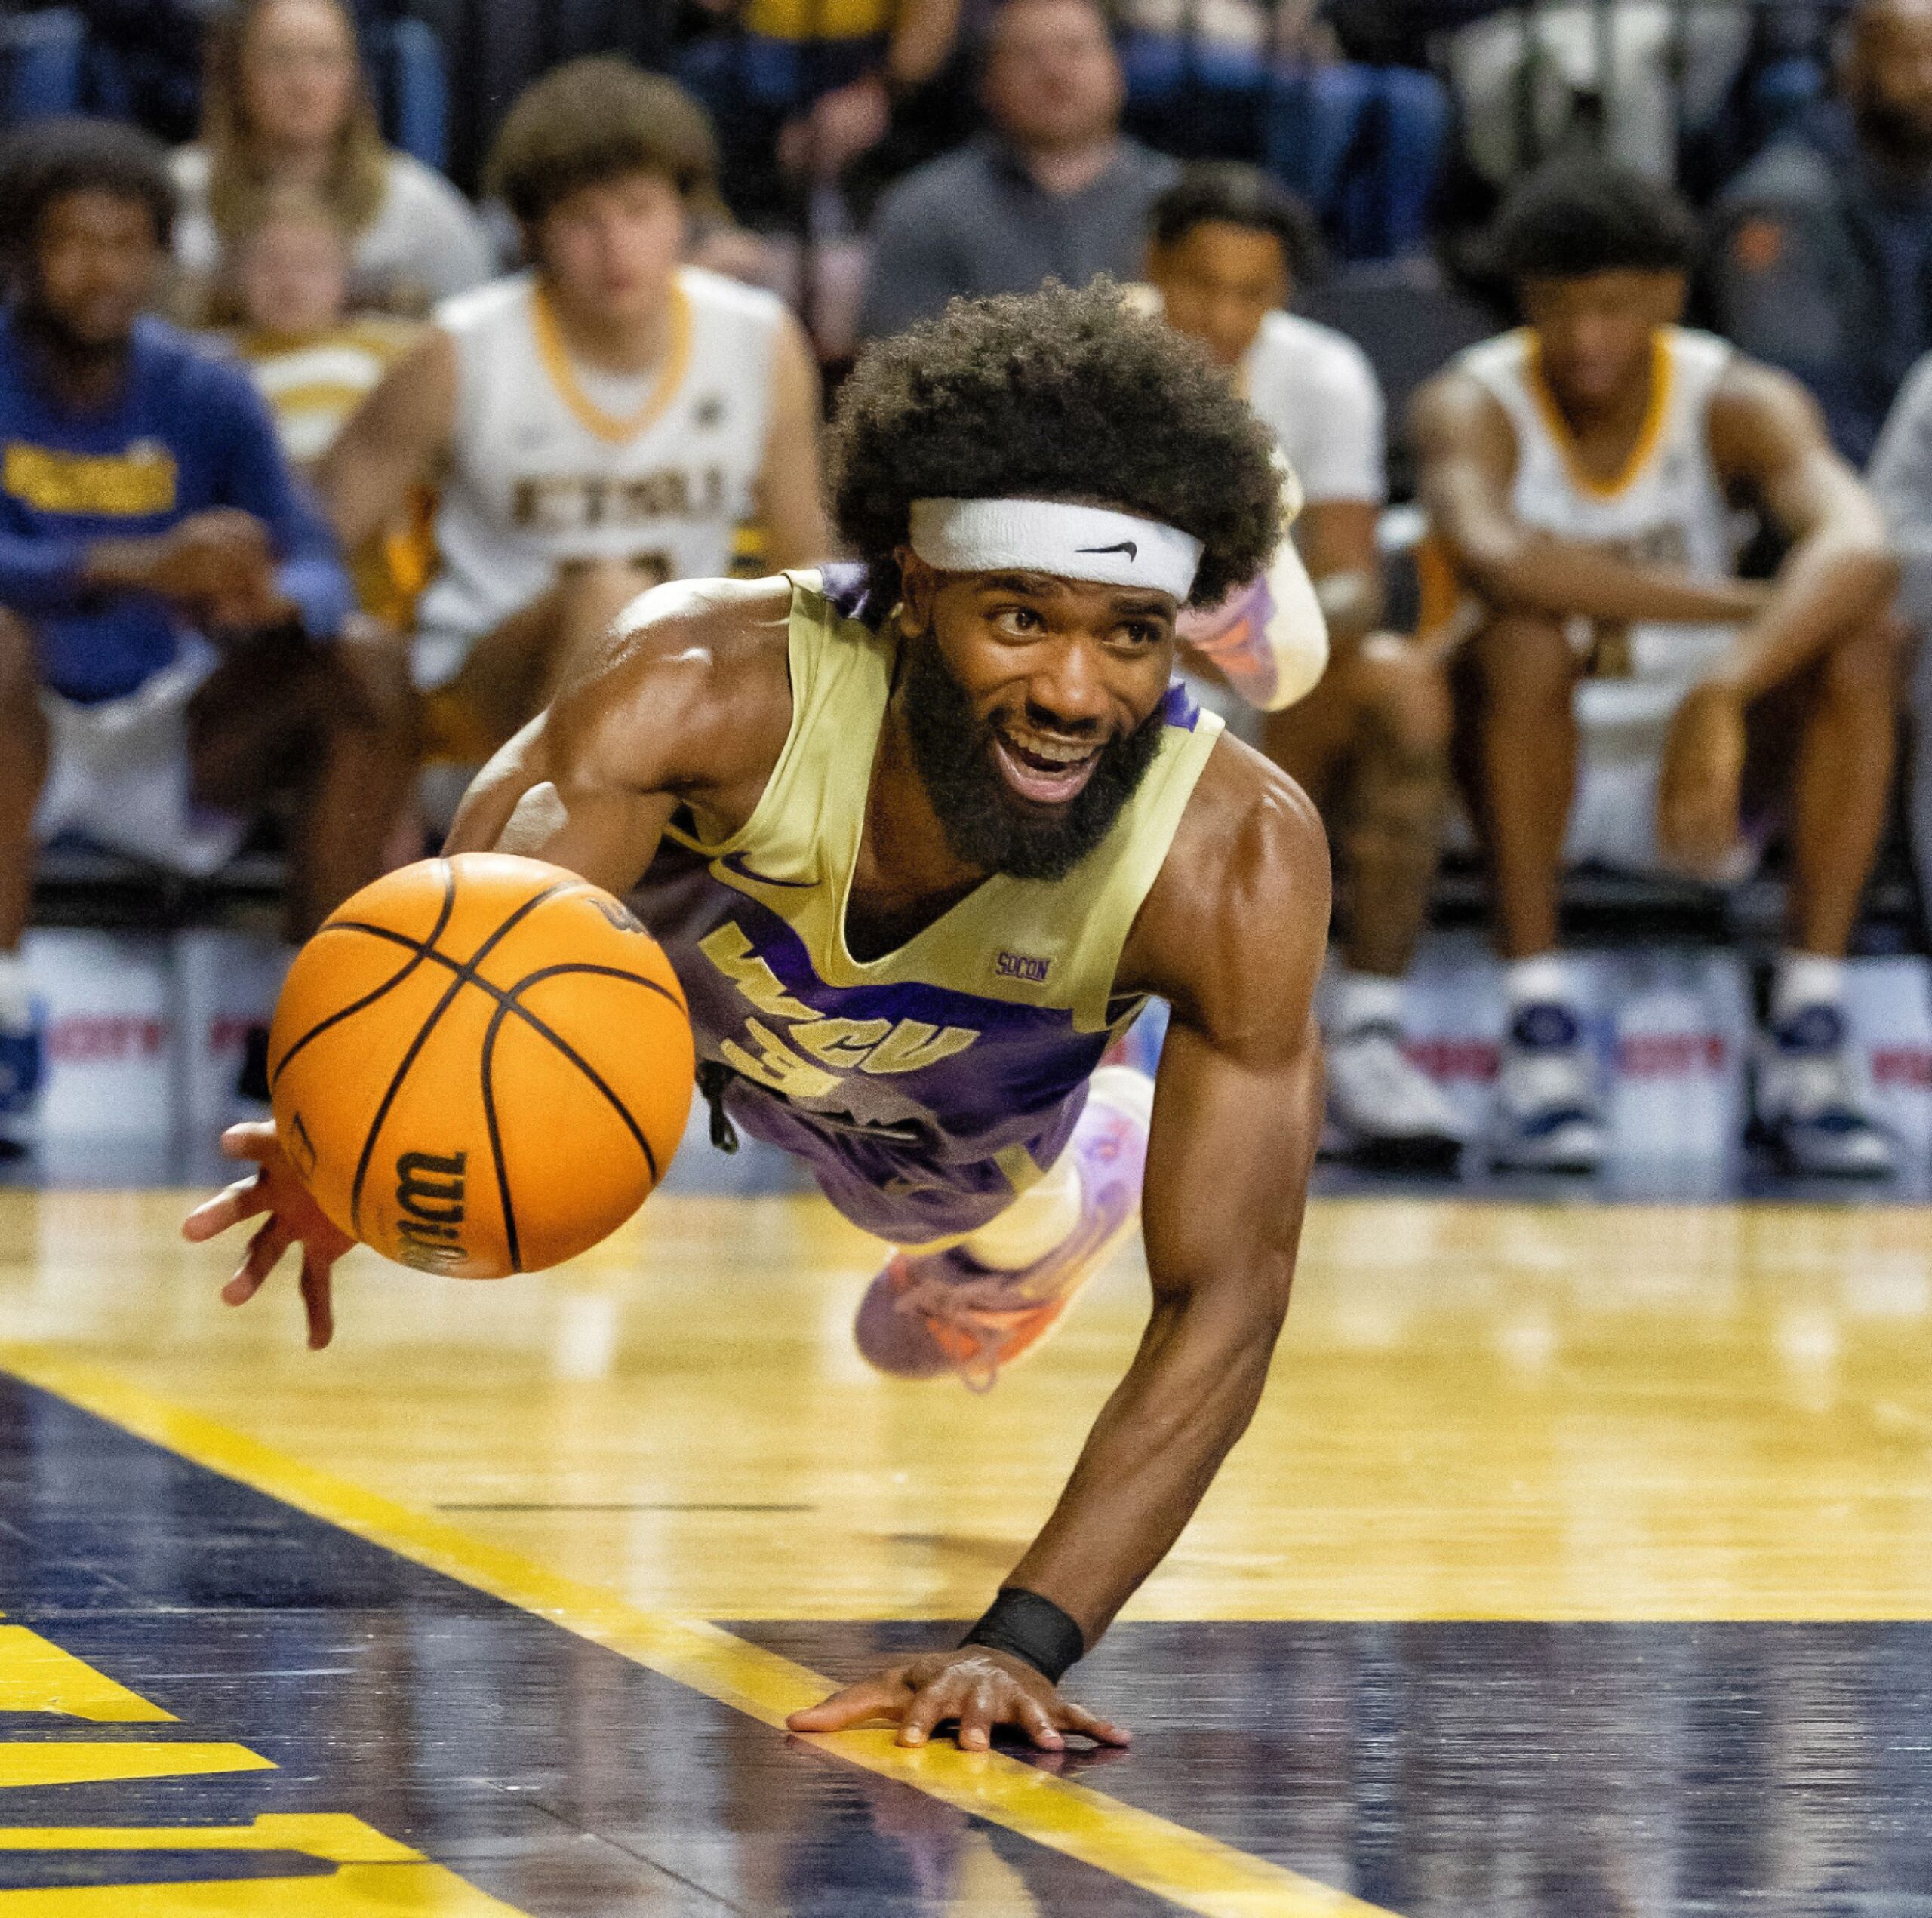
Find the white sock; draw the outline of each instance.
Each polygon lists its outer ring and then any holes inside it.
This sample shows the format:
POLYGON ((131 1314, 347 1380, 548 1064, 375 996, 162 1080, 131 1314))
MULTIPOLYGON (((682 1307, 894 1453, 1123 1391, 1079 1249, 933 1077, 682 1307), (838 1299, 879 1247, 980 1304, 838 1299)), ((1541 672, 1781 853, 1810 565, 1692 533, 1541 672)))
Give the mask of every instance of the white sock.
POLYGON ((1841 1007, 1844 996, 1846 970, 1844 959, 1788 949, 1780 953, 1776 961, 1770 1007, 1773 1022, 1780 1024, 1807 1007, 1819 1005, 1841 1007))
POLYGON ((0 1031, 17 1034, 29 1033, 32 1028, 32 997, 31 976, 23 954, 17 951, 0 951, 0 1031))
MULTIPOLYGON (((1017 1271, 1044 1257, 1066 1239, 1080 1221, 1083 1199, 1075 1143, 1071 1139, 1051 1170, 1018 1196, 1007 1210, 960 1242, 961 1249, 977 1263, 996 1270, 1017 1271)), ((1146 1074, 1124 1065, 1100 1067, 1089 1082, 1089 1102, 1129 1114, 1143 1127, 1150 1123, 1155 1083, 1146 1074)))
POLYGON ((1552 951, 1508 962, 1505 967, 1506 992, 1509 1007, 1513 1011, 1531 1005, 1550 1004, 1571 1006, 1578 996, 1574 970, 1564 954, 1552 951))
POLYGON ((1046 1256, 1066 1238, 1080 1220, 1081 1194, 1075 1157, 1069 1146, 1044 1177, 1018 1195, 1004 1212, 962 1240, 960 1249, 977 1264, 1001 1271, 1017 1271, 1046 1256))
POLYGON ((1334 974, 1328 991, 1326 1024, 1331 1035, 1340 1039, 1371 1025, 1401 1028, 1405 1004, 1405 981, 1401 978, 1364 974, 1343 967, 1334 974))

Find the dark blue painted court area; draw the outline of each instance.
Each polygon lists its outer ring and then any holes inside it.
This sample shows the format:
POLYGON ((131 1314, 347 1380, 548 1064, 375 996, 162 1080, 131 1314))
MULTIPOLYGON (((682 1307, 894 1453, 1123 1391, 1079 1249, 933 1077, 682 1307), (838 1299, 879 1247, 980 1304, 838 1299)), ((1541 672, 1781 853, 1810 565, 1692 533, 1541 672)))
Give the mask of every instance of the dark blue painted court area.
MULTIPOLYGON (((0 1714, 8 1740, 238 1742, 277 1763, 270 1772, 8 1790, 4 1822, 16 1826, 242 1825, 263 1812, 351 1813, 535 1918, 730 1912, 879 1918, 967 1912, 1137 1915, 1173 1908, 1128 1886, 778 1735, 531 1615, 415 1566, 11 1381, 0 1379, 0 1608, 178 1718, 178 1725, 107 1725, 0 1714)), ((1932 1918, 1932 1625, 1241 1625, 1122 1627, 1075 1677, 1078 1692, 1137 1731, 1131 1753, 1073 1756, 1063 1769, 1086 1784, 1412 1918, 1932 1918)), ((287 1855, 87 1852, 0 1853, 0 1888, 315 1873, 332 1867, 287 1855)), ((859 1674, 884 1652, 935 1643, 936 1627, 749 1624, 737 1630, 834 1677, 859 1674)))

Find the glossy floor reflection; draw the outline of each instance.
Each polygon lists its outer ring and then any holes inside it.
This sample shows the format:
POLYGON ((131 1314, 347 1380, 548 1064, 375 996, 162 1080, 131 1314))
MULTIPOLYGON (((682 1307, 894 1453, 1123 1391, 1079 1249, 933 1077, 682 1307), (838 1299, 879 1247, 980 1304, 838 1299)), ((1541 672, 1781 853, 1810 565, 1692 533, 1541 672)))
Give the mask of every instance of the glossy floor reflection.
POLYGON ((215 1303, 222 1259, 174 1239, 174 1194, 0 1193, 0 1362, 163 1442, 155 1445, 25 1382, 0 1391, 0 1918, 360 1918, 377 1913, 970 1914, 1195 1910, 1330 1918, 1312 1885, 1407 1918, 1932 1918, 1932 1220, 1907 1208, 1470 1205, 1384 1198, 1318 1203, 1283 1354, 1257 1425, 1174 1555, 1075 1682, 1079 1694, 1140 1734, 1129 1755, 1077 1755, 1036 1791, 1044 1824, 1014 1813, 1029 1795, 963 1774, 881 1774, 664 1676, 652 1621, 710 1618, 784 1658, 788 1682, 847 1676, 976 1612, 1044 1511, 1138 1331, 1145 1277, 1124 1255, 1046 1352, 986 1397, 879 1379, 852 1352, 848 1319, 875 1253, 814 1200, 659 1198, 613 1243, 562 1272, 491 1286, 428 1280, 366 1260, 345 1274, 337 1348, 303 1353, 291 1297, 234 1314, 215 1303), (1089 1813, 1117 1808, 1092 1855, 1057 1849, 1053 1820, 1089 1813), (628 1606, 629 1640, 583 1621, 628 1606))

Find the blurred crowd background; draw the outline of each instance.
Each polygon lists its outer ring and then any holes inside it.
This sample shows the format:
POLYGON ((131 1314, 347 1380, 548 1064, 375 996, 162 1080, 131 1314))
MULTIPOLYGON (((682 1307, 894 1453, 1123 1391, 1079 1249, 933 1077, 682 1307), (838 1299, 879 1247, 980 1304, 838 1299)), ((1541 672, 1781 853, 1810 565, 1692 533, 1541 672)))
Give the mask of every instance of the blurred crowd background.
MULTIPOLYGON (((1844 461, 1874 475, 1903 573, 1896 614, 1910 635, 1932 616, 1932 453, 1921 457, 1912 370, 1932 344, 1932 5, 1911 0, 87 0, 0 18, 0 108, 11 130, 0 220, 16 300, 47 308, 64 255, 136 241, 49 227, 49 211, 99 191, 142 207, 166 266, 122 295, 184 330, 220 380, 184 368, 152 333, 133 398, 107 381, 92 402, 127 429, 111 450, 56 416, 88 404, 85 260, 54 393, 18 340, 0 358, 6 552, 0 555, 0 831, 24 849, 0 875, 0 1100, 25 1111, 63 1056, 47 1013, 64 947, 29 966, 21 933, 35 925, 195 925, 272 894, 297 939, 361 878, 431 845, 463 777, 539 703, 558 661, 642 585, 729 568, 744 573, 832 558, 815 436, 822 408, 865 340, 938 313, 948 300, 1111 275, 1131 285, 1204 223, 1265 240, 1258 272, 1207 285, 1186 327, 1233 367, 1279 308, 1312 324, 1281 348, 1295 376, 1280 404, 1323 527, 1378 575, 1357 626, 1413 635, 1423 619, 1411 398, 1450 358, 1518 317, 1489 236, 1512 188, 1550 162, 1598 159, 1678 194, 1696 214, 1690 319, 1803 383, 1844 461), (558 289, 605 279, 613 340, 625 326, 609 233, 568 229, 574 183, 595 177, 599 140, 648 171, 675 204, 623 209, 697 269, 674 303, 641 312, 647 361, 598 352, 595 297, 558 320, 558 289), (578 493, 491 497, 490 464, 520 432, 518 395, 546 374, 582 429, 614 444, 651 436, 655 459, 578 493), (712 529, 640 555, 625 524, 669 517, 712 529), (188 785, 136 746, 150 721, 170 726, 188 785), (132 453, 131 408, 162 409, 152 472, 132 453), (260 641, 198 656, 183 637, 220 628, 260 641), (267 411, 272 451, 231 383, 243 376, 267 411), (663 453, 678 434, 714 435, 701 458, 663 453), (566 566, 545 539, 566 526, 581 536, 566 566), (518 274, 541 238, 545 294, 518 274)), ((1614 947, 1775 954, 1777 860, 1761 880, 1727 888, 1601 870, 1566 882, 1566 925, 1614 947)), ((1509 1032, 1459 997, 1491 904, 1484 864, 1452 838, 1440 872, 1428 847, 1436 1001, 1404 1017, 1402 1059, 1444 1083, 1493 1074, 1509 1032)), ((1924 952, 1932 797, 1906 753, 1849 949, 1892 959, 1924 952)), ((1662 991, 1690 1074, 1749 1044, 1749 1007, 1717 1015, 1697 968, 1624 991, 1662 991)), ((1892 991, 1860 1068, 1922 1099, 1932 1080, 1932 1024, 1892 991)), ((1932 699, 1902 668, 1894 716, 1909 749, 1932 720, 1932 699)), ((217 1022, 227 1054, 260 1043, 237 1015, 217 1022)), ((1162 287, 1177 324, 1185 273, 1162 287)))

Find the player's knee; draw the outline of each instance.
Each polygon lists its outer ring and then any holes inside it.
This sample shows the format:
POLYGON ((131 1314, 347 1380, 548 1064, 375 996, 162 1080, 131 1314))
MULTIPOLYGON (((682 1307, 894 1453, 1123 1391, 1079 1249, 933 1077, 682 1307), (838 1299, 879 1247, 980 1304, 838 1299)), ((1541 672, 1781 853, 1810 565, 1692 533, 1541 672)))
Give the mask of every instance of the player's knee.
POLYGON ((421 700, 411 677, 408 640, 386 629, 371 626, 343 638, 316 656, 307 690, 313 712, 325 730, 377 736, 398 752, 414 752, 419 743, 422 724, 421 700))
POLYGON ((1576 675, 1575 659, 1560 622, 1553 617, 1524 611, 1497 614, 1469 641, 1468 656, 1489 699, 1515 705, 1567 705, 1576 675))
POLYGON ((1447 677, 1441 665, 1412 644, 1394 634, 1371 635, 1362 644, 1358 665, 1365 716, 1373 739, 1406 764, 1423 765, 1441 762, 1447 752, 1454 719, 1447 677))
POLYGON ((1899 699, 1913 636, 1904 622, 1889 613, 1852 629, 1830 650, 1823 663, 1821 678, 1824 695, 1831 700, 1890 710, 1899 699))

